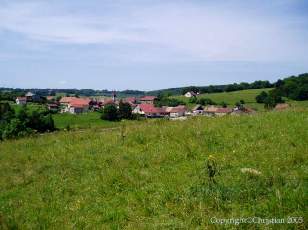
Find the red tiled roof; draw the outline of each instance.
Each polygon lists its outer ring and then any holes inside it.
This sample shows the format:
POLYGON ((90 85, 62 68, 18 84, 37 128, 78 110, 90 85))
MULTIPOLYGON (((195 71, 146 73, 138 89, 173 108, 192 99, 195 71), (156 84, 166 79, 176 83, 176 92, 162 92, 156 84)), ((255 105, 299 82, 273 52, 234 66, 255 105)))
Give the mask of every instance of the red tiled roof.
POLYGON ((60 103, 69 103, 74 99, 77 97, 63 97, 60 99, 60 103))
POLYGON ((89 105, 89 104, 91 101, 91 100, 87 98, 83 98, 69 97, 63 97, 62 99, 61 97, 60 103, 67 103, 71 105, 69 106, 76 107, 83 107, 89 105))
POLYGON ((56 97, 54 96, 47 96, 46 99, 48 100, 52 100, 56 97))
POLYGON ((91 101, 90 99, 84 98, 75 98, 71 99, 69 103, 71 107, 75 107, 82 108, 88 106, 91 101))
POLYGON ((227 108, 218 108, 215 113, 230 113, 233 111, 231 109, 227 108))
POLYGON ((126 98, 122 101, 129 103, 135 103, 136 102, 136 98, 134 97, 130 97, 126 98))
POLYGON ((168 112, 173 113, 185 112, 187 110, 185 106, 178 106, 176 107, 171 107, 170 111, 168 112))
POLYGON ((205 108, 204 111, 210 113, 214 113, 220 108, 213 106, 209 106, 205 108))
POLYGON ((143 96, 145 97, 141 97, 140 100, 141 101, 152 101, 156 99, 158 97, 152 96, 143 96))
POLYGON ((142 112, 143 111, 145 113, 160 113, 164 112, 162 108, 158 108, 151 104, 142 104, 138 105, 142 112))

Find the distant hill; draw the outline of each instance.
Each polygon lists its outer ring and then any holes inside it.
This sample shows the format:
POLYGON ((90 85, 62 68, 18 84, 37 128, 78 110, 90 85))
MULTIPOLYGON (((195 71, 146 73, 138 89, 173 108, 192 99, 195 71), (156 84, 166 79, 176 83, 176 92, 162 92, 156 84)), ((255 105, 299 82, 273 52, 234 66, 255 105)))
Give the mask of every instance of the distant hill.
POLYGON ((164 89, 145 92, 147 93, 145 94, 152 95, 166 94, 171 95, 182 95, 186 93, 191 91, 197 93, 214 93, 225 92, 229 92, 248 89, 255 89, 270 88, 274 86, 274 84, 273 84, 268 81, 259 81, 261 80, 250 83, 245 82, 239 83, 237 83, 222 85, 197 86, 193 86, 183 87, 164 89))
MULTIPOLYGON (((283 81, 292 83, 296 82, 305 83, 308 74, 300 74, 302 75, 288 77, 284 80, 280 80, 280 78, 277 82, 271 83, 266 80, 258 80, 251 83, 244 82, 238 83, 229 84, 221 85, 197 86, 193 86, 170 88, 150 91, 132 90, 115 91, 119 98, 128 97, 137 97, 147 95, 152 95, 157 96, 160 94, 165 94, 169 96, 183 95, 186 92, 191 91, 202 94, 207 93, 231 92, 235 91, 251 89, 261 89, 272 88, 277 85, 281 85, 283 81), (296 81, 296 79, 305 79, 301 81, 296 81)), ((0 88, 0 101, 3 96, 6 100, 10 97, 12 98, 18 96, 24 95, 26 92, 30 91, 35 93, 41 96, 54 95, 65 95, 92 96, 104 96, 108 97, 112 96, 114 91, 105 89, 104 90, 84 89, 46 89, 30 88, 26 89, 18 88, 0 88), (6 96, 2 95, 6 94, 6 96)), ((304 88, 302 87, 297 90, 298 94, 305 94, 307 86, 304 88)))

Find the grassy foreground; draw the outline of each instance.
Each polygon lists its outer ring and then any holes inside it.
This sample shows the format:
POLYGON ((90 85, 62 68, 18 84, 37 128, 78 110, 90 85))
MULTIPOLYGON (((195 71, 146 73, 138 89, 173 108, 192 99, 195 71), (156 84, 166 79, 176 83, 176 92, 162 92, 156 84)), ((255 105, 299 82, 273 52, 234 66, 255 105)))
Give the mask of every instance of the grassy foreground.
MULTIPOLYGON (((141 122, 120 129, 102 131, 64 132, 24 139, 7 141, 0 144, 0 228, 43 229, 47 228, 60 229, 158 229, 194 229, 251 228, 246 225, 215 225, 210 223, 210 217, 224 218, 243 217, 285 218, 289 216, 305 216, 307 195, 308 117, 308 110, 299 111, 269 112, 254 116, 211 118, 201 117, 184 121, 155 121, 141 122), (206 169, 206 162, 210 154, 215 157, 219 170, 215 185, 209 182, 206 169), (241 168, 252 168, 260 171, 262 175, 248 175, 241 172, 241 168)), ((294 229, 306 227, 302 225, 255 225, 254 228, 294 229)))

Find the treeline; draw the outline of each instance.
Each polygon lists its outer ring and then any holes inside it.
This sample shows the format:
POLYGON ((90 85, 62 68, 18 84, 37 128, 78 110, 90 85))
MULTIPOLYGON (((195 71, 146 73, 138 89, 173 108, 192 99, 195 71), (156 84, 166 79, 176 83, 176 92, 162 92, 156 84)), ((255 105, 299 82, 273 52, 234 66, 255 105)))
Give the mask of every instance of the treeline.
POLYGON ((252 83, 243 82, 241 83, 236 83, 224 85, 215 85, 205 86, 197 87, 199 86, 194 86, 175 88, 174 88, 152 91, 147 92, 148 95, 171 94, 169 95, 182 95, 186 93, 187 92, 193 92, 202 94, 203 93, 211 93, 228 92, 241 90, 250 89, 251 89, 271 88, 275 85, 267 81, 263 81, 259 80, 252 83))
MULTIPOLYGON (((297 77, 293 76, 283 80, 279 80, 275 83, 271 83, 268 81, 258 80, 251 83, 246 82, 221 85, 199 86, 194 86, 173 88, 150 91, 130 90, 116 91, 117 97, 137 97, 147 95, 152 95, 157 96, 161 94, 176 95, 182 95, 190 91, 197 93, 209 93, 228 92, 249 89, 259 89, 266 88, 281 87, 282 95, 292 98, 304 98, 301 100, 305 100, 306 96, 306 88, 301 87, 307 80, 306 74, 302 74, 297 77), (304 79, 299 81, 297 78, 304 79)), ((102 90, 86 89, 40 89, 0 88, 0 100, 15 100, 16 96, 21 96, 30 91, 42 97, 47 96, 54 96, 59 93, 69 96, 69 95, 84 96, 107 96, 109 97, 113 95, 113 91, 108 90, 106 89, 102 90)))
POLYGON ((308 100, 308 73, 307 73, 296 76, 293 76, 286 78, 282 80, 278 80, 275 85, 275 89, 273 90, 276 94, 280 96, 289 98, 293 100, 308 100))
POLYGON ((172 96, 170 93, 159 93, 154 101, 155 108, 156 107, 160 107, 164 106, 175 107, 179 105, 185 105, 186 103, 184 101, 174 98, 169 97, 172 96))
POLYGON ((8 139, 18 137, 25 136, 29 134, 38 132, 41 133, 49 131, 54 131, 55 127, 54 122, 52 116, 48 111, 28 110, 26 106, 21 107, 20 109, 16 111, 7 103, 0 103, 0 140, 8 139))
MULTIPOLYGON (((72 96, 70 95, 79 96, 90 96, 88 97, 94 96, 105 96, 110 97, 113 95, 114 91, 105 90, 83 89, 35 89, 5 88, 0 88, 0 100, 7 100, 12 101, 16 99, 16 97, 25 95, 29 91, 36 94, 37 95, 42 97, 51 96, 56 96, 56 94, 62 94, 66 96, 72 96)), ((133 90, 125 90, 121 91, 117 91, 115 92, 118 97, 131 97, 136 96, 136 97, 145 95, 145 91, 133 90)))
POLYGON ((308 73, 307 73, 296 76, 292 76, 284 79, 283 80, 279 79, 274 85, 275 88, 267 93, 268 92, 262 91, 256 98, 257 103, 264 103, 266 108, 271 108, 275 107, 276 104, 284 102, 284 101, 283 97, 288 98, 294 100, 308 100, 308 73))

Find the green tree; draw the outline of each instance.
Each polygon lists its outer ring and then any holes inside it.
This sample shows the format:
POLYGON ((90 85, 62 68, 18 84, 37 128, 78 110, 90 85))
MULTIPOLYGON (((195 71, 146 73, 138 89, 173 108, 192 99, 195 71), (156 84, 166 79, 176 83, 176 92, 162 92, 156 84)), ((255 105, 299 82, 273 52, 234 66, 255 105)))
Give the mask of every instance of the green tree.
POLYGON ((117 107, 113 104, 107 104, 109 105, 105 105, 102 111, 101 119, 106 120, 112 121, 116 121, 119 120, 119 116, 117 107))
POLYGON ((189 103, 193 104, 197 103, 198 100, 197 97, 192 97, 189 99, 189 103))
POLYGON ((220 103, 220 105, 224 108, 226 108, 228 104, 227 103, 223 101, 223 102, 220 103))
POLYGON ((208 98, 200 98, 197 102, 197 104, 204 105, 202 106, 209 105, 215 105, 216 103, 210 99, 208 98))
POLYGON ((12 109, 8 103, 0 103, 0 121, 5 121, 9 120, 14 117, 14 113, 15 114, 13 109, 12 109))
POLYGON ((273 109, 276 105, 276 103, 273 97, 269 96, 265 98, 264 103, 264 107, 267 109, 273 109))
POLYGON ((125 103, 121 101, 120 100, 119 109, 119 118, 122 119, 132 119, 133 115, 132 117, 132 109, 129 103, 125 103))
POLYGON ((257 97, 255 98, 257 103, 264 103, 266 98, 268 97, 268 94, 264 91, 262 91, 259 95, 255 96, 257 97))

